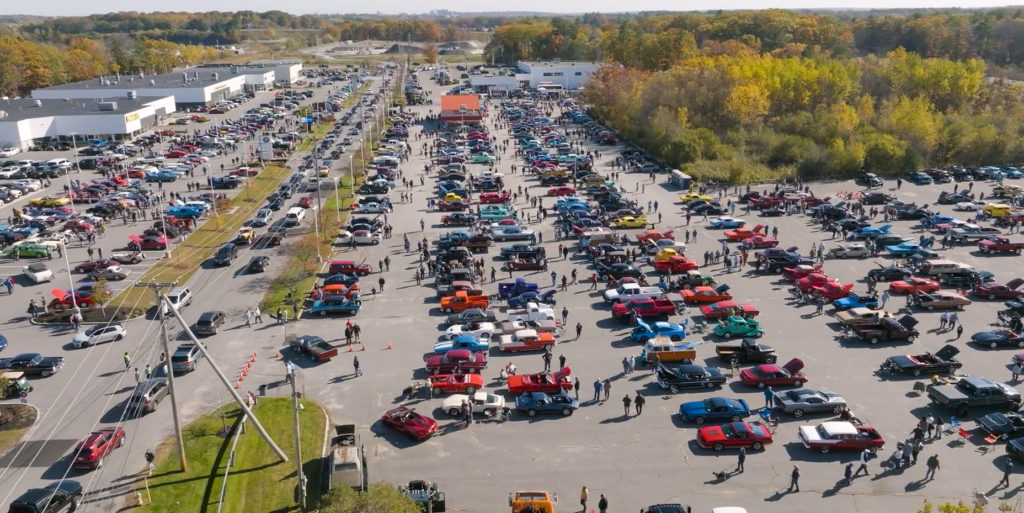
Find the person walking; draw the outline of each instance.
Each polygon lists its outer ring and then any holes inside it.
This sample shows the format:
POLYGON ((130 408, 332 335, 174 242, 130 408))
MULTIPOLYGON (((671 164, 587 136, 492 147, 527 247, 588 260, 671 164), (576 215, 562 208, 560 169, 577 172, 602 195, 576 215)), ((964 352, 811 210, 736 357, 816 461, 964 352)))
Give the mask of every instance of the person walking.
POLYGON ((773 388, 769 386, 765 389, 764 393, 765 401, 765 407, 770 409, 773 405, 774 396, 775 394, 773 388))
POLYGON ((152 376, 152 370, 151 365, 147 363, 145 367, 143 372, 146 379, 150 379, 152 376))
POLYGON ((866 475, 870 475, 868 468, 868 461, 871 456, 870 449, 865 449, 860 453, 859 466, 854 475, 854 477, 859 476, 862 469, 866 475))
POLYGON ((1024 370, 1020 363, 1015 363, 1011 368, 1011 373, 1012 381, 1015 382, 1019 381, 1020 376, 1024 370))
MULTIPOLYGON (((929 480, 934 479, 935 473, 940 467, 939 459, 937 454, 931 455, 926 462, 927 470, 925 475, 925 479, 929 480)), ((1008 476, 1004 476, 1005 479, 1008 476)))
POLYGON ((948 312, 943 312, 940 317, 939 331, 945 331, 948 321, 948 312))
POLYGON ((551 278, 551 286, 553 289, 556 285, 557 277, 557 272, 553 271, 552 270, 550 274, 551 278))
POLYGON ((384 292, 385 284, 385 279, 382 277, 378 278, 378 282, 380 289, 379 289, 382 294, 384 292))
POLYGON ((746 453, 745 448, 741 447, 738 455, 737 464, 737 473, 744 473, 744 466, 746 457, 746 453))
POLYGON ((844 481, 847 486, 852 483, 853 471, 853 463, 851 462, 846 464, 844 471, 844 481))
POLYGON ((253 309, 254 319, 257 324, 262 324, 263 322, 261 309, 257 306, 253 309))
POLYGON ((927 427, 926 432, 928 439, 932 439, 934 435, 935 425, 935 418, 930 412, 926 418, 927 427))
POLYGON ((623 373, 624 375, 629 374, 630 365, 629 362, 629 358, 628 356, 624 356, 622 362, 623 369, 623 373))
POLYGON ((567 319, 569 315, 569 312, 567 308, 563 306, 561 313, 562 320, 562 324, 563 326, 567 323, 567 319))
POLYGON ((919 454, 923 448, 923 442, 919 441, 916 441, 911 449, 912 462, 911 463, 912 465, 916 465, 918 458, 919 454))
POLYGON ((357 377, 361 376, 362 373, 360 369, 360 364, 357 356, 354 356, 353 360, 354 372, 354 376, 357 377))
POLYGON ((890 297, 888 291, 883 291, 880 297, 881 303, 878 308, 880 310, 884 309, 885 305, 889 298, 890 297))
POLYGON ((576 377, 575 380, 574 384, 575 398, 578 402, 579 399, 579 392, 581 387, 580 385, 580 381, 578 377, 576 377))
POLYGON ((607 513, 608 505, 608 501, 605 496, 601 493, 598 505, 599 513, 607 513))
POLYGON ((580 501, 583 513, 587 512, 586 511, 588 498, 589 498, 589 492, 586 486, 583 486, 581 490, 580 497, 580 501))
POLYGON ((955 339, 959 339, 962 335, 964 329, 962 324, 958 324, 956 330, 956 335, 955 339))
POLYGON ((788 492, 799 492, 799 480, 800 474, 799 467, 795 464, 791 473, 791 480, 788 492))
POLYGON ((622 400, 624 408, 624 416, 629 416, 629 413, 632 400, 630 396, 627 393, 623 398, 622 400))
POLYGON ((593 384, 594 392, 594 396, 593 401, 596 402, 600 401, 600 397, 602 390, 602 384, 600 379, 595 379, 593 384))
POLYGON ((638 417, 642 412, 643 407, 645 404, 645 399, 638 391, 634 400, 635 409, 638 417))
POLYGON ((245 327, 251 327, 253 316, 251 309, 247 309, 244 314, 245 320, 245 327))
POLYGON ((1014 464, 1010 458, 1007 458, 1004 468, 1003 476, 1000 482, 995 486, 997 487, 1002 486, 1009 487, 1009 478, 1013 471, 1014 464))
POLYGON ((135 379, 138 384, 141 381, 139 368, 135 366, 134 371, 135 379))
POLYGON ((130 357, 128 352, 124 352, 123 358, 125 366, 125 371, 129 370, 131 361, 131 357, 130 357))
POLYGON ((610 378, 605 378, 602 383, 602 387, 604 392, 604 400, 610 399, 611 385, 610 378))
POLYGON ((549 372, 552 358, 551 353, 547 352, 543 352, 542 358, 544 363, 544 370, 545 372, 549 372))
POLYGON ((147 463, 148 471, 148 475, 152 475, 155 467, 154 464, 155 456, 151 449, 147 449, 144 456, 147 463))
POLYGON ((576 340, 579 340, 580 337, 583 329, 583 325, 582 324, 578 322, 576 326, 576 340))
POLYGON ((560 354, 559 359, 558 357, 560 368, 560 370, 564 369, 566 364, 566 358, 564 354, 560 354))

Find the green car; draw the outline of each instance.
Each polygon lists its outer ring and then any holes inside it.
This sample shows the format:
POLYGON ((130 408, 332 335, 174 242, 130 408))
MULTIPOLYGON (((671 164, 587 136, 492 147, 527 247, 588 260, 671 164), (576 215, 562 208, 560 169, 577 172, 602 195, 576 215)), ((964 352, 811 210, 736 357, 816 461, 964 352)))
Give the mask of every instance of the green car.
POLYGON ((499 221, 501 220, 515 218, 515 213, 505 207, 496 205, 492 205, 483 208, 480 212, 480 217, 482 220, 493 221, 499 221))
POLYGON ((757 338, 763 335, 764 331, 759 328, 759 324, 757 320, 735 316, 731 316, 726 320, 721 322, 714 328, 714 334, 720 337, 729 338, 757 338))
POLYGON ((471 158, 471 162, 476 163, 494 164, 495 158, 493 155, 483 152, 474 154, 473 154, 471 158))
POLYGON ((46 246, 35 244, 22 244, 4 251, 6 256, 14 256, 16 251, 19 258, 42 258, 50 256, 50 249, 46 246))

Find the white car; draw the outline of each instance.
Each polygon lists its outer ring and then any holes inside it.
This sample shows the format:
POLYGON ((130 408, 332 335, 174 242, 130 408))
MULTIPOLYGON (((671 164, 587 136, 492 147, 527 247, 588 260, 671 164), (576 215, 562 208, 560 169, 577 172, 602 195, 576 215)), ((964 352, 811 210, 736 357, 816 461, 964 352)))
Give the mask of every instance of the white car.
POLYGON ((686 247, 685 244, 668 238, 662 238, 652 244, 647 245, 646 250, 649 255, 654 255, 665 249, 671 249, 680 254, 685 254, 686 247))
POLYGON ((385 205, 380 203, 369 202, 369 203, 359 205, 354 211, 362 213, 385 213, 390 212, 391 209, 385 205))
POLYGON ((0 157, 8 158, 20 153, 20 149, 12 146, 7 146, 0 149, 0 157))
POLYGON ((446 398, 442 402, 441 409, 452 416, 458 416, 462 414, 462 404, 465 400, 469 402, 473 413, 489 412, 492 415, 505 407, 505 400, 502 396, 486 393, 488 392, 477 391, 471 397, 463 394, 453 394, 446 398))
POLYGON ((338 237, 338 244, 351 244, 353 241, 357 244, 365 244, 376 245, 380 243, 382 239, 382 234, 378 231, 371 232, 368 230, 357 230, 354 232, 343 230, 338 237))
POLYGON ((52 271, 45 264, 46 263, 39 263, 34 263, 28 266, 23 267, 23 274, 27 277, 34 283, 40 283, 52 281, 54 276, 52 271))
POLYGON ((953 210, 958 211, 967 211, 972 212, 977 211, 985 205, 985 203, 967 202, 961 202, 954 205, 953 210))
POLYGON ((124 338, 127 334, 126 328, 119 324, 111 325, 98 325, 76 335, 72 341, 72 346, 76 348, 82 348, 106 342, 118 341, 124 338))
POLYGON ((834 247, 828 252, 827 256, 831 258, 865 258, 871 256, 870 252, 864 244, 855 243, 851 243, 834 247))
POLYGON ((268 225, 272 221, 273 217, 273 211, 267 208, 263 208, 258 211, 252 221, 251 221, 250 225, 256 227, 260 227, 268 225))

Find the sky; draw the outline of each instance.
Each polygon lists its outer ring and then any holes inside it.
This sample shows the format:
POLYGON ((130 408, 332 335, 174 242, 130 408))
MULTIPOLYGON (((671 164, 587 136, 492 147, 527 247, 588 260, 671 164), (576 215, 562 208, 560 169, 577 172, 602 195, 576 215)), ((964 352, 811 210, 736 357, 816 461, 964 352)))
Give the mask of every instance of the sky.
MULTIPOLYGON (((407 0, 377 0, 368 4, 348 2, 324 2, 320 0, 291 0, 284 2, 277 0, 226 0, 214 3, 204 0, 176 0, 172 2, 145 2, 122 0, 37 0, 28 4, 12 1, 0 2, 0 15, 21 14, 52 16, 73 16, 125 11, 187 11, 200 12, 212 10, 225 11, 244 10, 259 11, 280 10, 296 14, 357 13, 373 14, 423 13, 433 9, 445 9, 458 12, 479 12, 482 4, 477 0, 449 0, 445 2, 426 2, 407 0)), ((839 8, 871 9, 876 8, 973 8, 1006 6, 1006 2, 978 0, 900 0, 895 2, 882 0, 786 0, 778 2, 767 2, 755 0, 722 0, 712 3, 691 4, 674 0, 640 0, 624 3, 618 0, 563 0, 556 2, 545 0, 519 0, 506 4, 489 4, 495 11, 508 10, 556 13, 611 12, 654 10, 665 11, 723 9, 729 10, 779 8, 790 9, 839 8)))

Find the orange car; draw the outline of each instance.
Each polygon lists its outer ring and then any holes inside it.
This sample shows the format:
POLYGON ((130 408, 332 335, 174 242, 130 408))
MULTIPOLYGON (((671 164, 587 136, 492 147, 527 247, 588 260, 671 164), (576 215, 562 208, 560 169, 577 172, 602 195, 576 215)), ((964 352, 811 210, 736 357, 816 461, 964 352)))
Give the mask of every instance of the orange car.
POLYGON ((728 230, 724 232, 725 237, 730 241, 738 241, 745 240, 758 235, 764 235, 761 231, 765 229, 765 225, 759 224, 752 228, 739 227, 732 230, 728 230))
POLYGON ((662 232, 655 230, 647 230, 636 235, 637 240, 641 243, 646 241, 655 242, 662 239, 666 239, 675 240, 672 230, 664 232, 662 232))
POLYGON ((904 280, 892 282, 889 287, 889 293, 896 295, 903 295, 935 292, 939 290, 940 286, 939 282, 931 279, 915 277, 911 277, 904 280))
POLYGON ((732 296, 727 292, 730 287, 726 284, 722 284, 717 287, 703 286, 698 286, 691 289, 684 289, 679 292, 686 303, 712 303, 731 300, 732 296))

